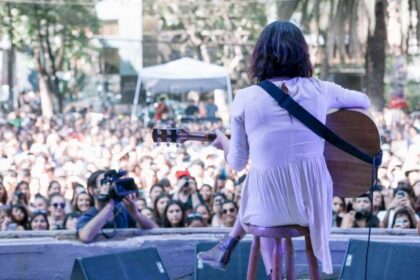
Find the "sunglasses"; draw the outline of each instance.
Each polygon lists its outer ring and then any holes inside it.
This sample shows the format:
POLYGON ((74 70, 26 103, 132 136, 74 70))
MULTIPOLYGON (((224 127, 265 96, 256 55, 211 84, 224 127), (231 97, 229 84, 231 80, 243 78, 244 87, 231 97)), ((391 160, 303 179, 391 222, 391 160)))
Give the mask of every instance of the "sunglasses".
POLYGON ((54 208, 59 208, 59 207, 63 209, 64 209, 65 205, 65 203, 54 203, 52 204, 54 208))
POLYGON ((235 214, 236 209, 234 208, 230 208, 228 209, 223 209, 222 213, 225 214, 227 214, 229 212, 233 214, 234 212, 235 214))

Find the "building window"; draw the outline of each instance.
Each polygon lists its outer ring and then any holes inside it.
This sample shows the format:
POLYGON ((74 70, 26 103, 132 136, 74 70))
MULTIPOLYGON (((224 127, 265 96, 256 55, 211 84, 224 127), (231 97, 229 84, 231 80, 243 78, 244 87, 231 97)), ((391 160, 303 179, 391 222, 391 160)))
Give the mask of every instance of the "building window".
POLYGON ((101 22, 101 31, 100 31, 102 36, 114 36, 119 35, 119 31, 118 20, 105 20, 101 22))
POLYGON ((120 64, 120 60, 118 52, 118 49, 114 48, 105 48, 101 50, 100 57, 100 68, 101 74, 119 74, 120 64))

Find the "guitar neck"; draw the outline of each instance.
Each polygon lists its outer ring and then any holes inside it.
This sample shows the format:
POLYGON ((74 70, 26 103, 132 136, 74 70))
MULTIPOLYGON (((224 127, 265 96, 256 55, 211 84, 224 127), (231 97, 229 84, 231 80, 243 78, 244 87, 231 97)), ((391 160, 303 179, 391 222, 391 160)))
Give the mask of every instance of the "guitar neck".
MULTIPOLYGON (((188 140, 198 141, 202 141, 211 142, 215 140, 217 136, 216 137, 216 133, 211 132, 207 133, 197 132, 189 132, 187 137, 185 138, 188 140)), ((230 135, 226 135, 227 136, 230 140, 230 135)))

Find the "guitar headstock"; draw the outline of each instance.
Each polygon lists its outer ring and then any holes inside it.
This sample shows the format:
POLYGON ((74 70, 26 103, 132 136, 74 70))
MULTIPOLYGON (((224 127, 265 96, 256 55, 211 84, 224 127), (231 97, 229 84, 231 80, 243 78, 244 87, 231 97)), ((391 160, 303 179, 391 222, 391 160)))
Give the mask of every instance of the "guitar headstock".
POLYGON ((184 143, 188 138, 189 134, 187 130, 183 128, 154 128, 152 131, 152 137, 153 141, 159 144, 160 143, 184 143))

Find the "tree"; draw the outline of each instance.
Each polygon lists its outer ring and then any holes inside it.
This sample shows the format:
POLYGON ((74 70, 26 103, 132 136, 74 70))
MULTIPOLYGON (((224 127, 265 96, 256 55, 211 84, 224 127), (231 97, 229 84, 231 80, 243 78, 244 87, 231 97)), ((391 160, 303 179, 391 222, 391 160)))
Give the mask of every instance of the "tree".
POLYGON ((183 56, 190 56, 208 62, 222 64, 230 70, 232 83, 239 87, 249 84, 246 73, 248 58, 257 37, 266 23, 266 13, 264 3, 243 1, 196 1, 175 0, 171 1, 145 1, 145 13, 159 15, 159 22, 158 36, 160 61, 165 62, 183 56))
POLYGON ((8 89, 9 97, 8 104, 8 108, 11 109, 14 107, 14 72, 15 64, 14 66, 15 58, 15 53, 14 30, 14 21, 12 13, 12 8, 11 3, 7 3, 0 11, 0 18, 3 18, 3 28, 0 29, 0 39, 2 35, 1 33, 5 33, 9 40, 9 47, 7 51, 7 73, 8 89))
POLYGON ((386 53, 386 45, 387 33, 385 21, 386 11, 386 0, 376 0, 375 5, 375 10, 374 22, 369 23, 374 26, 373 32, 369 32, 367 44, 366 57, 366 93, 370 98, 375 109, 381 109, 385 106, 384 91, 384 81, 386 53))
MULTIPOLYGON (((76 1, 66 0, 60 3, 42 4, 25 4, 15 3, 11 4, 14 18, 19 20, 14 21, 13 35, 14 43, 19 51, 28 53, 33 57, 39 76, 40 91, 43 115, 47 117, 51 117, 53 112, 53 98, 55 98, 59 112, 62 112, 63 108, 64 93, 60 87, 60 80, 59 75, 61 71, 69 70, 72 61, 77 60, 86 55, 89 50, 89 35, 96 31, 98 27, 98 22, 95 11, 94 6, 78 5, 76 1)), ((0 21, 0 25, 4 24, 0 21)))

